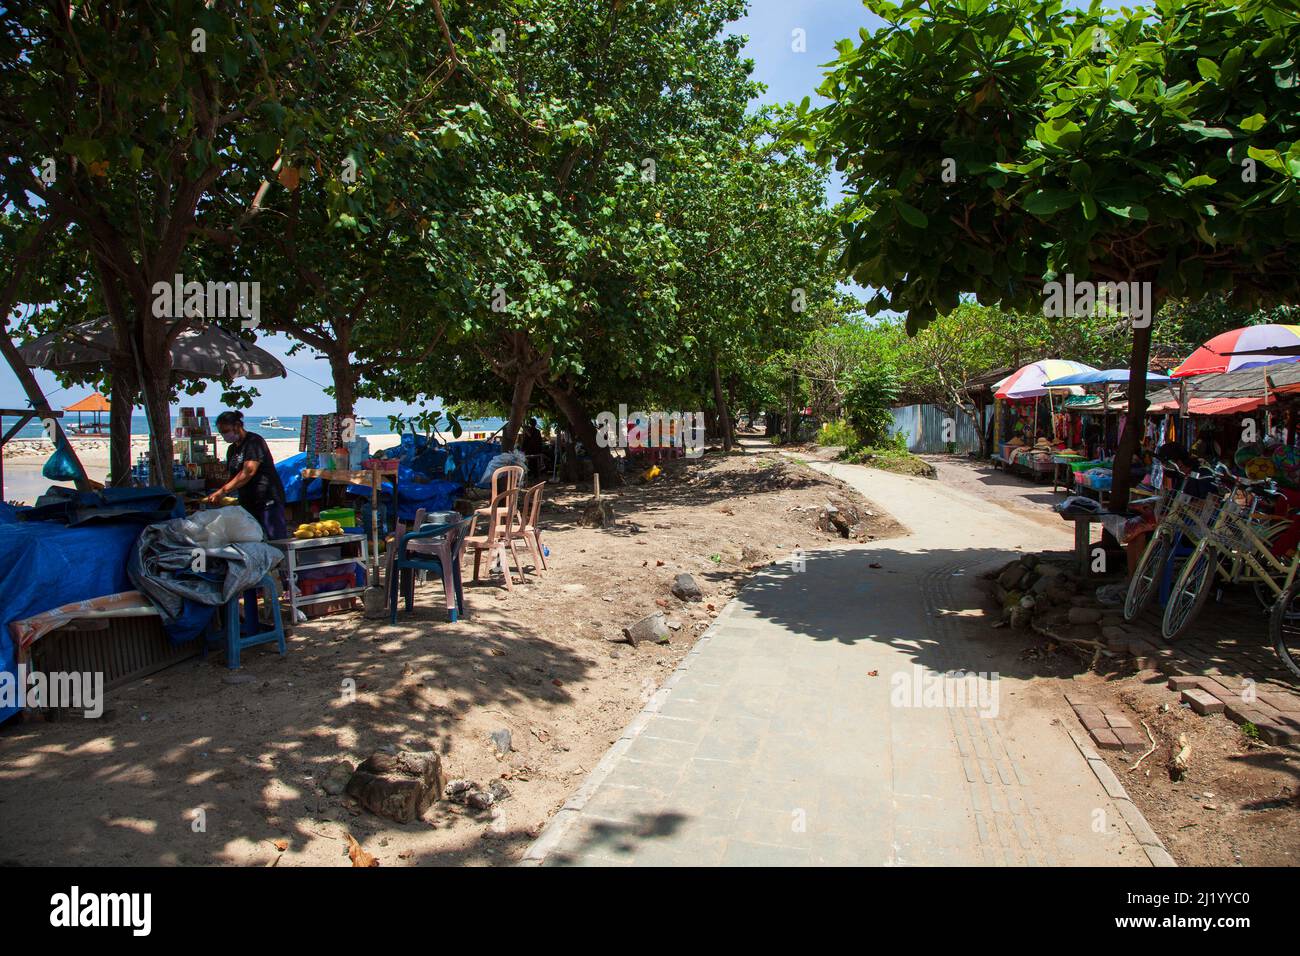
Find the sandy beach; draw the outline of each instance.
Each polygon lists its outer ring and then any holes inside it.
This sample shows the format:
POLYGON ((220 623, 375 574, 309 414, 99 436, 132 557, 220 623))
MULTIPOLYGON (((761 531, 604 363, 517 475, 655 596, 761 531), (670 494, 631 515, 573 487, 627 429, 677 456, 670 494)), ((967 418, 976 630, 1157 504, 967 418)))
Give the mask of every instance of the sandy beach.
MULTIPOLYGON (((14 439, 3 447, 3 500, 31 505, 53 484, 72 488, 72 482, 50 482, 40 472, 55 448, 49 440, 41 439, 14 439)), ((69 437, 90 478, 102 482, 107 478, 109 464, 109 439, 102 437, 85 438, 69 437)), ((276 461, 281 461, 299 453, 297 436, 290 438, 270 438, 267 442, 276 461)), ((399 444, 399 434, 366 435, 373 453, 399 444)), ((136 435, 132 437, 132 461, 148 450, 148 436, 136 435)), ((227 445, 218 435, 218 452, 224 458, 227 445)))

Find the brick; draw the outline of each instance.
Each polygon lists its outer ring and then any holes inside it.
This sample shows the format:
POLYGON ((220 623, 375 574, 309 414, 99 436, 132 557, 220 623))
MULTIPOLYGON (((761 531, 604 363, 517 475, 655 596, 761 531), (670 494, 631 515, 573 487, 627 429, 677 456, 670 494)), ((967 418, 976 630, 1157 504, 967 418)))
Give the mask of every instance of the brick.
POLYGON ((1073 707, 1077 708, 1083 706, 1096 706, 1096 703, 1079 692, 1075 691, 1067 691, 1064 695, 1067 702, 1073 707))
POLYGON ((1112 731, 1119 740, 1123 748, 1127 751, 1139 752, 1148 749, 1149 743, 1145 735, 1132 728, 1114 728, 1112 731))
POLYGON ((1300 730, 1300 714, 1295 714, 1283 713, 1276 719, 1275 723, 1280 726, 1289 727, 1300 730))
POLYGON ((1204 678, 1199 675, 1191 676, 1176 675, 1170 677, 1167 685, 1170 690, 1181 691, 1191 688, 1200 688, 1204 678))
POLYGON ((1125 715, 1108 711, 1105 715, 1109 727, 1114 728, 1132 728, 1133 724, 1125 715))
POLYGON ((1107 721, 1100 711, 1094 713, 1079 714, 1080 721, 1087 730, 1105 729, 1109 726, 1107 721))
POLYGON ((1300 698, 1274 691, 1258 693, 1258 701, 1282 713, 1300 713, 1300 698))
POLYGON ((1283 745, 1300 744, 1300 727, 1271 724, 1263 724, 1259 726, 1261 736, 1270 744, 1283 745))
POLYGON ((1123 749, 1123 745, 1113 730, 1106 729, 1090 730, 1090 735, 1099 748, 1106 750, 1116 750, 1123 749))
POLYGON ((1226 703, 1224 712, 1228 718, 1237 723, 1249 722, 1258 724, 1261 720, 1265 720, 1265 716, 1253 705, 1245 704, 1237 700, 1226 703))
POLYGON ((1196 713, 1202 715, 1219 714, 1224 712, 1225 704, 1200 688, 1188 688, 1181 691, 1181 700, 1189 704, 1196 713))

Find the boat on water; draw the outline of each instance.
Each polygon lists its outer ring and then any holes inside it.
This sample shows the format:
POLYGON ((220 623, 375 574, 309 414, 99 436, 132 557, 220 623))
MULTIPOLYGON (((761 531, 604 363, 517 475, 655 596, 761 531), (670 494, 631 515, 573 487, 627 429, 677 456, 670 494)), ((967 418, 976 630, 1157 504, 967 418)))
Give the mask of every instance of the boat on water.
POLYGON ((292 427, 281 424, 277 417, 273 416, 268 416, 261 421, 258 426, 258 430, 286 430, 293 431, 292 427))
POLYGON ((373 427, 371 422, 365 416, 355 416, 355 426, 359 428, 369 428, 373 427))

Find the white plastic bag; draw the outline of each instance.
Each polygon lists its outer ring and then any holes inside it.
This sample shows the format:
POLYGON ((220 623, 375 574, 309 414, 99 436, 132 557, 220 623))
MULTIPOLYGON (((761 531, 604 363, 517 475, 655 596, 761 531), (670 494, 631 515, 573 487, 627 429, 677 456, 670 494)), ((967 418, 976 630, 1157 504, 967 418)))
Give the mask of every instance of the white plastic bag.
POLYGON ((259 542, 265 540, 262 528, 250 513, 240 506, 229 506, 199 512, 191 519, 198 529, 194 537, 201 546, 211 549, 221 548, 233 543, 259 542))

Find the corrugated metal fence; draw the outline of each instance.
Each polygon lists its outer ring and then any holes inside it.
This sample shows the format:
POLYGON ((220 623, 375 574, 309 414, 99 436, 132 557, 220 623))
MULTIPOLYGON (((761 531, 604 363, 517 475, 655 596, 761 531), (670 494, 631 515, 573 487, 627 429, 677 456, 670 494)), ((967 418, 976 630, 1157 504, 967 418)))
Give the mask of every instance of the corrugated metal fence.
POLYGON ((954 416, 948 411, 938 406, 927 404, 892 408, 894 424, 890 434, 905 433, 908 437, 908 450, 914 453, 944 453, 948 451, 947 441, 955 441, 955 451, 962 454, 979 451, 979 437, 968 418, 961 414, 954 416), (945 424, 950 420, 953 424, 946 428, 945 424))

